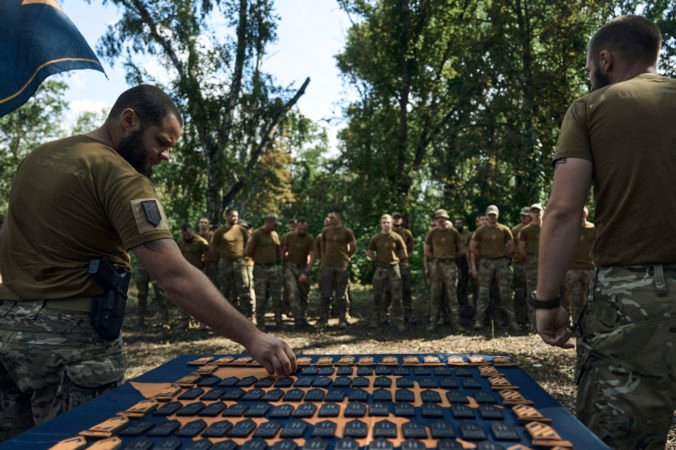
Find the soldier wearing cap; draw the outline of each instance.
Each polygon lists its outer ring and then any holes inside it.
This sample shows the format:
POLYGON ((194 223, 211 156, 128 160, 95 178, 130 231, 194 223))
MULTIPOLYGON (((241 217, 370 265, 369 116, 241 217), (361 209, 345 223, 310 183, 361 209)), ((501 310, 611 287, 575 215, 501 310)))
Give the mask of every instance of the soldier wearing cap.
MULTIPOLYGON (((521 259, 519 252, 514 252, 512 265, 513 271, 514 305, 517 322, 524 327, 528 322, 527 292, 525 261, 521 259)), ((519 233, 525 226, 531 223, 530 207, 526 206, 520 210, 520 223, 511 229, 515 242, 519 243, 519 233)))
MULTIPOLYGON (((527 292, 533 291, 537 282, 538 259, 539 239, 541 224, 541 220, 543 208, 541 204, 537 203, 530 206, 530 211, 531 223, 522 228, 519 235, 518 248, 518 253, 521 260, 524 261, 524 266, 526 273, 527 292)), ((535 331, 534 312, 529 306, 528 311, 528 317, 531 330, 535 331)))
POLYGON ((471 233, 469 237, 469 241, 467 245, 468 250, 467 253, 468 271, 470 275, 469 280, 473 297, 473 301, 475 308, 478 302, 478 298, 479 286, 478 281, 476 275, 472 275, 471 268, 477 266, 477 262, 474 254, 470 251, 472 238, 477 230, 486 224, 487 220, 485 214, 475 216, 475 230, 471 233))
POLYGON ((319 286, 321 299, 320 310, 320 316, 317 326, 322 327, 327 326, 331 302, 333 298, 339 317, 339 326, 349 326, 348 307, 346 299, 349 276, 349 270, 348 266, 352 256, 356 250, 356 241, 353 231, 342 224, 342 216, 339 210, 334 209, 329 212, 326 219, 327 226, 323 229, 318 240, 318 253, 321 257, 319 276, 319 286))
POLYGON ((281 244, 278 234, 275 230, 279 220, 277 214, 271 213, 264 216, 264 225, 253 232, 251 238, 246 244, 245 255, 252 258, 254 262, 253 276, 256 299, 256 316, 257 324, 260 329, 265 329, 265 315, 269 297, 274 314, 275 323, 277 327, 282 327, 282 307, 281 303, 282 287, 282 279, 281 270, 277 262, 282 259, 281 244))
MULTIPOLYGON (((399 267, 401 275, 401 294, 405 320, 411 325, 416 324, 416 319, 412 309, 412 292, 411 271, 409 263, 409 255, 413 252, 414 244, 414 240, 413 235, 410 229, 405 227, 403 215, 398 212, 392 213, 392 231, 400 235, 406 244, 407 256, 399 261, 399 267)), ((389 309, 391 302, 391 295, 388 289, 385 299, 385 308, 389 309)))
POLYGON ((381 231, 370 239, 366 255, 375 263, 375 272, 373 278, 373 285, 375 309, 372 318, 371 325, 376 327, 383 321, 386 308, 383 304, 383 299, 386 289, 390 292, 392 303, 392 321, 398 331, 405 331, 401 291, 402 283, 399 262, 407 257, 406 245, 401 235, 392 231, 392 216, 385 214, 380 219, 381 231))
POLYGON ((432 258, 431 263, 425 265, 425 275, 430 277, 431 285, 430 320, 427 331, 432 331, 436 328, 441 310, 449 310, 449 321, 454 330, 458 331, 462 330, 459 319, 459 306, 457 296, 457 274, 456 257, 460 254, 465 252, 465 246, 458 231, 451 225, 448 213, 444 209, 440 209, 435 212, 436 227, 430 231, 426 238, 424 246, 424 253, 432 258))
POLYGON ((489 305, 491 282, 495 277, 498 287, 498 305, 506 314, 508 326, 511 332, 516 333, 521 332, 515 320, 509 284, 510 276, 509 259, 513 256, 514 246, 513 236, 510 229, 502 224, 498 223, 499 211, 496 205, 489 205, 486 211, 487 223, 475 232, 471 241, 471 251, 474 256, 470 273, 474 278, 478 278, 479 288, 479 295, 474 322, 474 329, 478 330, 483 327, 485 315, 489 305), (477 259, 479 261, 477 270, 476 263, 477 259))
POLYGON ((249 293, 248 281, 244 257, 244 250, 249 237, 246 229, 239 224, 239 214, 236 208, 228 208, 225 213, 226 223, 215 231, 210 244, 209 257, 209 262, 218 261, 219 288, 221 292, 232 304, 237 306, 240 312, 251 320, 253 314, 253 305, 249 293))
POLYGON ((282 252, 284 264, 284 278, 285 290, 288 294, 290 304, 293 314, 295 328, 302 328, 307 326, 306 311, 310 283, 309 272, 314 260, 314 237, 306 231, 308 226, 306 219, 300 218, 294 221, 295 228, 293 232, 287 233, 282 240, 282 252))
POLYGON ((573 260, 570 267, 566 273, 564 281, 565 289, 565 295, 562 303, 572 319, 575 322, 586 301, 590 291, 590 287, 594 273, 594 266, 591 256, 592 247, 596 238, 596 230, 595 225, 587 221, 588 215, 588 209, 584 206, 581 222, 581 228, 577 246, 573 256, 573 260))

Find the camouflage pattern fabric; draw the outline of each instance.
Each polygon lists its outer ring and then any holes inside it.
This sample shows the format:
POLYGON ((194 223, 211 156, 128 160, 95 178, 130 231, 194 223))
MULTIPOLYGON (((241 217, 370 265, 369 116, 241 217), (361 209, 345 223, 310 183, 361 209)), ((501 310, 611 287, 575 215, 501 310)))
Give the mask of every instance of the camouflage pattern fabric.
POLYGON ((291 308, 294 317, 294 321, 297 326, 306 325, 306 320, 307 299, 309 288, 309 279, 304 283, 298 282, 299 278, 307 269, 307 265, 299 265, 286 261, 284 268, 284 283, 285 289, 288 295, 291 308))
POLYGON ((566 274, 564 283, 565 289, 565 293, 563 301, 564 308, 568 311, 571 318, 575 322, 582 308, 586 302, 590 292, 590 287, 594 274, 594 270, 582 269, 569 269, 566 274))
POLYGON ((525 269, 524 262, 513 262, 513 275, 512 282, 514 294, 514 305, 515 315, 517 322, 523 325, 529 324, 528 313, 528 306, 527 301, 529 293, 527 289, 526 273, 525 269))
POLYGON ((403 309, 405 317, 409 317, 413 314, 412 307, 412 286, 411 271, 410 266, 408 260, 404 260, 399 263, 399 269, 401 276, 401 292, 403 309))
POLYGON ((137 270, 135 276, 135 282, 137 291, 139 322, 140 324, 144 324, 146 313, 147 315, 147 300, 149 292, 149 285, 152 284, 154 293, 154 299, 160 309, 164 321, 169 322, 169 301, 165 292, 156 281, 151 279, 149 272, 139 263, 137 266, 137 270))
POLYGON ((511 295, 509 283, 511 276, 508 257, 495 259, 485 258, 481 258, 478 264, 478 299, 474 325, 475 329, 483 326, 485 315, 489 305, 491 282, 494 276, 496 278, 499 292, 497 307, 503 310, 507 316, 508 324, 515 332, 515 319, 513 307, 511 301, 511 295))
POLYGON ((458 275, 455 260, 437 260, 432 261, 430 269, 430 281, 431 285, 430 304, 430 330, 435 327, 439 318, 439 314, 443 311, 448 310, 448 319, 452 327, 456 329, 460 329, 459 317, 459 305, 457 295, 457 281, 458 275))
POLYGON ((331 299, 335 299, 335 304, 339 317, 340 321, 347 321, 347 307, 346 294, 349 278, 349 268, 327 267, 320 267, 319 278, 320 302, 320 313, 319 324, 322 325, 327 323, 329 316, 331 305, 331 299))
MULTIPOLYGON (((526 274, 526 278, 527 294, 529 294, 536 289, 538 272, 538 256, 530 254, 528 254, 524 263, 524 266, 526 274)), ((530 326, 532 330, 535 330, 535 312, 532 308, 529 303, 526 303, 527 313, 530 326)))
POLYGON ((232 259, 221 258, 219 262, 218 267, 219 287, 222 295, 242 313, 246 317, 250 319, 253 317, 253 308, 252 301, 249 294, 249 279, 244 258, 232 259))
POLYGON ((466 305, 469 303, 468 298, 469 274, 469 269, 467 261, 464 256, 461 258, 456 260, 456 264, 458 276, 457 289, 456 288, 458 301, 460 305, 466 305))
POLYGON ((281 302, 282 298, 282 279, 281 268, 276 265, 255 264, 253 270, 255 294, 256 298, 256 312, 257 325, 261 328, 265 328, 264 323, 264 319, 267 307, 269 297, 275 317, 275 322, 277 326, 281 326, 282 322, 282 306, 281 302))
POLYGON ((576 408, 578 418, 613 449, 663 449, 676 405, 676 292, 676 268, 665 269, 664 274, 668 292, 665 296, 657 296, 655 278, 649 266, 628 268, 610 267, 597 270, 589 299, 583 310, 578 325, 576 380, 578 387, 576 408))
MULTIPOLYGON (((246 264, 247 284, 249 292, 250 303, 254 306, 256 297, 255 296, 254 280, 253 273, 253 264, 246 264)), ((245 261, 246 263, 246 258, 245 261)))
POLYGON ((93 398, 107 390, 118 386, 122 380, 126 369, 126 361, 121 338, 111 341, 103 340, 91 326, 88 313, 76 313, 43 308, 44 301, 29 301, 19 302, 5 301, 0 307, 0 442, 13 436, 93 398))
POLYGON ((205 273, 209 279, 214 285, 214 286, 219 287, 220 285, 218 271, 219 261, 212 261, 206 266, 205 273))
POLYGON ((404 323, 402 297, 402 276, 400 270, 399 264, 376 264, 375 272, 372 280, 375 306, 374 313, 372 317, 372 326, 379 326, 383 321, 385 317, 384 313, 385 309, 384 304, 385 292, 389 291, 391 299, 392 309, 391 313, 392 321, 399 331, 405 330, 404 323))

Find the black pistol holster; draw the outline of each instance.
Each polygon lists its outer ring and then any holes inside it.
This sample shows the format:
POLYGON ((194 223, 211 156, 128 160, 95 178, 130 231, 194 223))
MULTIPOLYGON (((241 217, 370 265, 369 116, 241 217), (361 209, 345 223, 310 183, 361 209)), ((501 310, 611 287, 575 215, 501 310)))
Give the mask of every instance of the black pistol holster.
POLYGON ((128 287, 130 282, 131 274, 125 270, 117 271, 107 258, 95 258, 90 260, 88 273, 104 291, 100 296, 93 297, 90 316, 92 326, 105 340, 113 340, 119 337, 125 313, 128 287))

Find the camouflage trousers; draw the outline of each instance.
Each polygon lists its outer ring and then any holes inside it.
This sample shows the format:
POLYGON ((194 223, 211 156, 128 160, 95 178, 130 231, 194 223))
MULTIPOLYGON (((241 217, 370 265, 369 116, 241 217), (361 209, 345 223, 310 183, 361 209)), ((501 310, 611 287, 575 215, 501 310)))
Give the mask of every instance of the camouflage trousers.
POLYGON ((576 380, 578 386, 576 407, 578 418, 613 449, 663 449, 676 405, 676 267, 665 268, 663 276, 651 266, 607 267, 596 270, 589 302, 583 308, 578 325, 576 380), (659 281, 665 281, 668 292, 657 293, 659 281))
POLYGON ((250 319, 253 317, 253 308, 251 299, 249 295, 249 279, 244 258, 234 259, 229 259, 221 258, 218 265, 219 288, 223 296, 233 305, 246 317, 250 319))
POLYGON ((308 279, 303 283, 299 283, 299 278, 307 269, 307 265, 302 265, 286 262, 284 266, 284 282, 285 290, 288 294, 290 304, 294 317, 294 321, 296 325, 301 325, 305 323, 307 304, 310 280, 308 279))
POLYGON ((440 260, 438 259, 431 262, 430 273, 431 293, 429 313, 430 315, 430 326, 435 327, 442 312, 448 310, 450 324, 455 328, 459 328, 459 319, 460 315, 459 306, 457 295, 457 287, 458 273, 456 264, 454 260, 440 260))
POLYGON ((211 282, 217 287, 220 285, 218 275, 218 261, 213 261, 208 264, 205 270, 205 273, 211 282))
POLYGON ((152 284, 154 293, 154 299, 158 306, 165 322, 169 322, 169 310, 170 302, 165 292, 156 281, 151 279, 149 272, 144 267, 139 265, 135 275, 135 282, 137 291, 139 322, 143 324, 147 313, 147 300, 149 292, 149 285, 152 284))
POLYGON ((513 264, 513 275, 512 282, 514 293, 514 305, 515 315, 517 322, 524 325, 529 322, 528 315, 528 310, 529 306, 527 304, 528 294, 527 287, 526 274, 524 262, 515 262, 513 264))
POLYGON ((575 322, 582 308, 586 302, 590 292, 590 287, 594 274, 594 269, 570 269, 566 272, 564 284, 565 288, 565 294, 563 300, 563 306, 568 311, 571 318, 575 322))
POLYGON ((458 301, 460 305, 465 305, 469 304, 468 297, 469 277, 468 264, 466 259, 463 257, 456 260, 456 264, 458 276, 457 289, 456 288, 458 301))
MULTIPOLYGON (((528 254, 524 263, 526 274, 527 296, 536 289, 538 273, 538 256, 533 254, 528 254)), ((527 311, 530 326, 532 330, 535 330, 535 312, 527 301, 526 303, 527 311)))
POLYGON ((45 308, 43 301, 5 302, 0 307, 0 442, 7 439, 97 396, 121 383, 126 369, 126 362, 121 338, 111 341, 103 340, 91 326, 88 313, 70 312, 45 308))
POLYGON ((320 307, 319 320, 322 324, 328 321, 332 298, 334 299, 340 321, 346 320, 347 316, 347 303, 346 298, 349 279, 349 271, 347 268, 325 267, 321 267, 319 273, 320 307))
POLYGON ((256 312, 257 325, 262 328, 264 327, 264 319, 267 307, 268 298, 270 298, 272 307, 275 317, 275 321, 277 325, 281 325, 281 319, 282 307, 281 303, 282 291, 282 279, 281 270, 279 266, 275 264, 266 265, 260 264, 255 264, 253 270, 255 294, 256 298, 256 312))
POLYGON ((402 277, 399 265, 383 264, 377 264, 375 270, 372 282, 373 286, 375 308, 372 320, 372 325, 378 326, 384 321, 386 308, 384 306, 385 293, 389 292, 391 300, 392 310, 392 322, 399 328, 403 327, 404 318, 403 316, 402 293, 402 277))
POLYGON ((483 257, 479 260, 478 267, 478 296, 477 307, 475 317, 475 327, 483 323, 486 312, 489 306, 491 285, 492 280, 495 276, 497 282, 499 294, 497 307, 503 310, 507 317, 508 322, 512 324, 515 322, 514 310, 511 301, 511 295, 509 283, 511 276, 508 257, 492 259, 483 257))
MULTIPOLYGON (((408 260, 399 263, 399 269, 401 276, 401 296, 404 313, 405 316, 409 317, 413 313, 412 308, 412 293, 411 270, 408 260)), ((389 312, 392 305, 392 298, 390 290, 386 287, 383 305, 383 310, 386 315, 389 312)))

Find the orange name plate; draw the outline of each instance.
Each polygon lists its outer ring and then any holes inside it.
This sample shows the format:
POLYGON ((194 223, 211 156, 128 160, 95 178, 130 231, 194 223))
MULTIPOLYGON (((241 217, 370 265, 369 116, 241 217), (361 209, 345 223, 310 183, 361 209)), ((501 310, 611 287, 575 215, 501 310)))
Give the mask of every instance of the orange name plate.
POLYGON ((97 442, 86 449, 89 450, 115 450, 121 447, 122 443, 121 439, 117 437, 112 437, 97 442))
POLYGON ((423 364, 426 365, 433 366, 437 366, 442 365, 440 358, 436 356, 428 355, 429 356, 424 356, 423 360, 423 364))
POLYGON ((210 365, 206 365, 199 367, 195 372, 203 375, 207 375, 212 373, 218 369, 218 366, 214 364, 208 364, 210 365))
POLYGON ((353 365, 355 361, 355 357, 353 356, 345 355, 340 358, 335 364, 338 365, 353 365))
POLYGON ((419 358, 416 356, 404 356, 403 361, 403 365, 406 366, 412 366, 419 365, 420 363, 419 358))
POLYGON ((479 366, 479 370, 481 378, 482 377, 490 377, 499 375, 503 375, 502 373, 498 372, 498 370, 493 366, 486 365, 484 366, 479 366))
POLYGON ((519 404, 512 407, 513 412, 517 415, 517 420, 527 422, 535 421, 542 422, 551 422, 551 419, 545 417, 535 408, 531 406, 523 404, 519 404))
POLYGON ((358 361, 357 360, 357 365, 374 365, 375 363, 375 361, 373 357, 371 356, 363 356, 365 357, 360 357, 358 361))
POLYGON ((496 366, 515 366, 516 364, 513 360, 512 358, 505 356, 494 356, 491 362, 496 366))
POLYGON ((115 432, 128 423, 127 417, 120 415, 111 418, 79 433, 82 436, 94 438, 110 438, 115 432))
POLYGON ((207 364, 213 361, 214 359, 213 357, 207 356, 208 357, 204 357, 188 362, 188 365, 195 366, 202 366, 207 364))
POLYGON ((460 366, 464 366, 469 364, 464 360, 464 358, 460 356, 459 356, 449 356, 447 359, 447 364, 449 365, 460 366))
POLYGON ((53 446, 48 449, 51 450, 78 450, 83 449, 87 446, 87 442, 85 438, 81 436, 77 436, 63 440, 59 442, 53 446))
POLYGON ((226 356, 215 360, 213 363, 214 364, 220 367, 229 365, 234 361, 234 357, 230 356, 226 356))
POLYGON ((502 375, 495 375, 488 378, 491 388, 495 390, 508 389, 518 390, 519 388, 516 386, 512 385, 510 381, 502 375))
POLYGON ((126 410, 125 414, 130 417, 135 418, 139 418, 144 416, 148 413, 153 410, 158 406, 158 401, 151 399, 146 399, 137 403, 128 409, 126 410))
POLYGON ((194 385, 201 377, 202 376, 198 373, 191 373, 181 378, 175 382, 178 386, 186 387, 190 387, 194 385))
POLYGON ((168 402, 182 390, 179 386, 172 385, 165 388, 160 391, 160 392, 153 396, 153 399, 159 402, 168 402))
POLYGON ((518 391, 509 389, 499 390, 498 393, 503 399, 505 405, 528 405, 533 403, 532 401, 528 400, 518 391))
POLYGON ((296 360, 297 367, 298 366, 308 366, 312 364, 312 358, 310 357, 298 357, 296 360))

